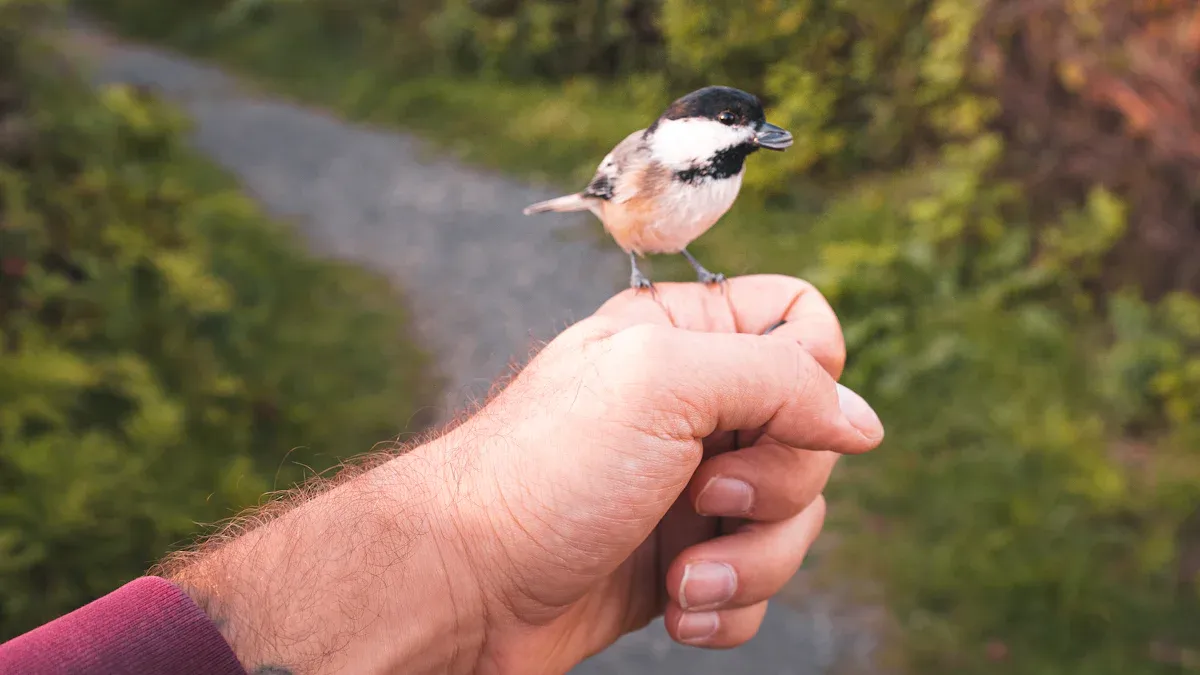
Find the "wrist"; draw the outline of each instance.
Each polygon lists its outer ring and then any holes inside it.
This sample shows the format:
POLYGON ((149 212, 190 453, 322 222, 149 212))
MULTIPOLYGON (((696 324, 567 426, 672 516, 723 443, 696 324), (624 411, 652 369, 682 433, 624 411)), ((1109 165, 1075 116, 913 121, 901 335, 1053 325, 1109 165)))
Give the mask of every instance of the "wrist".
POLYGON ((226 541, 211 544, 168 577, 182 587, 210 615, 248 672, 320 673, 347 670, 358 672, 464 673, 473 671, 484 641, 483 599, 453 524, 455 507, 448 482, 427 473, 444 467, 434 446, 423 446, 343 482, 261 524, 226 541))
MULTIPOLYGON (((592 575, 590 568, 599 565, 594 550, 580 544, 568 520, 557 519, 556 512, 567 513, 574 509, 550 485, 530 450, 538 443, 570 443, 549 424, 533 397, 525 397, 522 407, 508 407, 502 398, 493 399, 488 410, 438 439, 435 444, 437 460, 450 468, 458 494, 449 510, 459 546, 458 559, 465 561, 481 597, 480 612, 484 619, 485 648, 479 652, 474 671, 482 675, 565 672, 618 637, 609 626, 580 620, 580 613, 566 611, 580 599, 582 581, 592 575)), ((605 610, 594 603, 588 609, 605 610)), ((584 535, 591 542, 597 537, 584 535)))

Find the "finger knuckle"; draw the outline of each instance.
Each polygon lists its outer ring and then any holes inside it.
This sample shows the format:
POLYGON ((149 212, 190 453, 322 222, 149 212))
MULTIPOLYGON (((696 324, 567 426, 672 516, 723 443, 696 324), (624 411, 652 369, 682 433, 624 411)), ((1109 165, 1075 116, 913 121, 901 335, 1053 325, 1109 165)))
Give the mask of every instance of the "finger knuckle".
POLYGON ((828 503, 823 493, 819 493, 806 508, 812 510, 814 514, 813 517, 823 523, 828 513, 828 503))
POLYGON ((828 322, 828 329, 822 339, 815 340, 810 349, 814 356, 837 376, 844 368, 847 356, 845 338, 836 314, 826 297, 810 282, 795 277, 785 277, 784 283, 793 297, 792 306, 799 302, 804 298, 808 298, 813 302, 822 307, 826 315, 821 322, 823 328, 828 322))
POLYGON ((790 517, 800 513, 810 506, 817 491, 811 484, 811 481, 808 476, 800 476, 801 480, 799 485, 785 494, 781 496, 784 517, 790 517))
POLYGON ((791 277, 791 283, 795 293, 804 295, 813 294, 819 297, 823 297, 819 290, 810 281, 795 277, 791 277))
POLYGON ((785 292, 789 292, 796 295, 811 292, 818 292, 813 284, 801 278, 789 275, 768 273, 759 275, 764 281, 774 284, 778 284, 778 288, 785 292))
POLYGON ((612 337, 603 370, 611 403, 620 413, 625 424, 645 436, 676 440, 680 435, 678 416, 674 409, 679 402, 662 394, 672 389, 676 382, 672 377, 672 347, 668 327, 649 325, 640 325, 623 330, 612 337))
POLYGON ((624 400, 648 398, 653 392, 655 382, 660 380, 666 354, 666 337, 662 328, 657 325, 636 325, 613 335, 606 355, 605 372, 609 375, 618 395, 624 400))
POLYGON ((839 328, 832 333, 830 341, 822 344, 819 354, 813 354, 827 364, 832 374, 837 378, 844 370, 847 358, 847 350, 844 336, 839 328))
POLYGON ((661 370, 669 356, 667 328, 648 324, 643 324, 626 329, 612 336, 610 357, 619 361, 622 366, 636 373, 644 373, 643 378, 649 378, 661 370))
POLYGON ((814 355, 798 343, 790 342, 779 346, 786 351, 793 369, 791 380, 793 389, 792 394, 793 400, 804 401, 820 401, 826 388, 828 376, 820 366, 814 355))
POLYGON ((810 411, 811 421, 809 433, 815 446, 810 449, 824 450, 841 437, 843 415, 839 407, 836 382, 833 378, 806 349, 798 347, 792 351, 794 372, 792 397, 794 401, 802 402, 803 407, 810 411))

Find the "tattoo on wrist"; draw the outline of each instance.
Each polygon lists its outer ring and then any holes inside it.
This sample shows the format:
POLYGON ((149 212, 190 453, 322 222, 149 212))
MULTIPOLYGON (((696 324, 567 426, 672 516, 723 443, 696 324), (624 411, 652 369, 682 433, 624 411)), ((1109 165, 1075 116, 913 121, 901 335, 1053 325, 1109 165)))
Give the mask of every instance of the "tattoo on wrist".
POLYGON ((293 675, 293 671, 289 668, 276 665, 263 665, 251 671, 251 675, 293 675))

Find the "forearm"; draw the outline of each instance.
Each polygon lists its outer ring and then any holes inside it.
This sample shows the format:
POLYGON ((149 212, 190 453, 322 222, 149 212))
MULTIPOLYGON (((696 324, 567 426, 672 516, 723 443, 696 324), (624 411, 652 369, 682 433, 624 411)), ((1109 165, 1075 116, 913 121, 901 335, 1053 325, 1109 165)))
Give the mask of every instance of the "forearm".
POLYGON ((192 554, 168 565, 163 574, 184 589, 214 621, 249 673, 406 672, 468 672, 482 647, 483 632, 479 593, 457 552, 462 543, 447 535, 446 511, 456 508, 444 481, 428 474, 444 469, 436 446, 424 446, 313 496, 298 491, 270 510, 252 516, 192 554))

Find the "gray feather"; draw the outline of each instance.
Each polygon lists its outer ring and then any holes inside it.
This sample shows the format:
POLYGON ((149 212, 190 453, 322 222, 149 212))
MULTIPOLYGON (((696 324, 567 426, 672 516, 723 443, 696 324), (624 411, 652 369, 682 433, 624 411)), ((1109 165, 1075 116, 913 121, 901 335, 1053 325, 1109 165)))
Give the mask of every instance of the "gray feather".
POLYGON ((590 209, 589 199, 581 193, 575 193, 536 203, 525 208, 523 212, 526 215, 548 212, 570 212, 586 210, 590 209))

